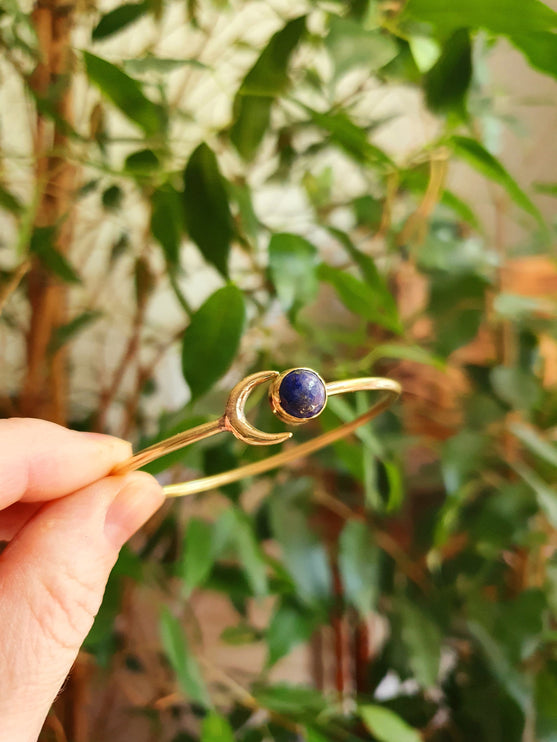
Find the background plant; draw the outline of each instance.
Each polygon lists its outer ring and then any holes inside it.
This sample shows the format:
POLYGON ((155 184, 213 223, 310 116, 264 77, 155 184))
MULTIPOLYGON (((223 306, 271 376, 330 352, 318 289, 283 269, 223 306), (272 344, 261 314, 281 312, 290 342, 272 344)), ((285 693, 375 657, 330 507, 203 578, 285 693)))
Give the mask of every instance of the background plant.
MULTIPOLYGON (((26 105, 21 131, 2 137, 0 205, 4 213, 2 319, 5 378, 2 412, 46 417, 76 427, 104 430, 149 443, 220 412, 229 382, 257 369, 312 365, 328 379, 376 372, 400 379, 406 391, 401 404, 360 433, 288 471, 228 487, 197 505, 174 503, 121 556, 83 655, 43 734, 60 739, 85 739, 264 740, 539 740, 557 740, 557 669, 555 651, 555 424, 555 285, 551 226, 544 221, 532 192, 498 159, 493 124, 504 125, 484 71, 489 54, 500 39, 510 42, 541 75, 557 76, 557 15, 538 0, 365 2, 266 3, 168 2, 149 0, 105 9, 54 2, 29 8, 4 0, 0 20, 4 81, 20 85, 26 105), (238 618, 220 637, 227 644, 265 646, 265 664, 246 673, 231 673, 208 662, 194 608, 198 591, 224 594, 238 618), (392 121, 381 116, 380 95, 400 88, 419 91, 436 123, 430 141, 403 156, 376 143, 392 121), (524 239, 514 248, 448 186, 459 162, 491 182, 498 225, 510 215, 522 223, 524 239), (311 639, 312 683, 303 685, 273 681, 275 663, 311 639), (163 389, 178 354, 189 395, 183 407, 163 389), (136 637, 141 620, 134 597, 143 590, 151 597, 156 630, 147 622, 143 645, 136 637), (147 688, 141 699, 116 692, 138 675, 147 688), (186 54, 168 55, 176 29, 188 43, 186 54), (110 726, 111 716, 126 711, 119 733, 110 726), (264 622, 256 620, 257 607, 268 609, 264 622)), ((224 440, 158 461, 150 470, 178 480, 190 471, 211 473, 263 454, 224 440)), ((327 428, 354 414, 361 401, 332 400, 318 425, 327 428)), ((257 425, 271 431, 279 424, 259 405, 257 425)), ((554 195, 555 183, 537 187, 554 195)))

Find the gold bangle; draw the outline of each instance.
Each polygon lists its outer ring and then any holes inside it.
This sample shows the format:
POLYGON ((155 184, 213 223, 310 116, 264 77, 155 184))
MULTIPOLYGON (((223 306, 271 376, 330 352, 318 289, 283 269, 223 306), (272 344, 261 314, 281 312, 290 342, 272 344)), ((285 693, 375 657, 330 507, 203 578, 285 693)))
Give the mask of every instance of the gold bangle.
POLYGON ((379 377, 368 377, 325 383, 316 372, 308 368, 293 368, 280 373, 274 370, 255 373, 245 378, 232 389, 227 402, 224 414, 217 420, 200 425, 144 449, 116 467, 113 474, 122 474, 139 468, 160 457, 193 443, 223 432, 230 432, 238 439, 250 445, 271 445, 284 442, 293 436, 291 432, 271 434, 261 431, 248 422, 245 412, 245 406, 252 389, 270 380, 269 399, 273 411, 278 418, 291 425, 300 425, 316 418, 324 409, 329 396, 366 390, 382 392, 380 397, 367 411, 351 421, 308 441, 262 460, 214 475, 164 487, 165 494, 169 497, 187 496, 219 487, 249 476, 260 474, 318 450, 348 435, 389 407, 401 394, 401 388, 397 381, 379 377))

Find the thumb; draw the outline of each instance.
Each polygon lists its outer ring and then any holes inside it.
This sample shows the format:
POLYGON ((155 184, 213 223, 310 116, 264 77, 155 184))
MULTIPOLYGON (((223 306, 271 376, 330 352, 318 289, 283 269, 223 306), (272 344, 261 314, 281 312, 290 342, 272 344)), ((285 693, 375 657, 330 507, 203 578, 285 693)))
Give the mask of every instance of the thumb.
POLYGON ((161 489, 153 478, 143 473, 135 473, 122 477, 108 477, 64 498, 45 504, 0 555, 0 717, 2 721, 0 741, 35 742, 50 706, 69 671, 99 609, 107 579, 123 544, 164 501, 161 489))

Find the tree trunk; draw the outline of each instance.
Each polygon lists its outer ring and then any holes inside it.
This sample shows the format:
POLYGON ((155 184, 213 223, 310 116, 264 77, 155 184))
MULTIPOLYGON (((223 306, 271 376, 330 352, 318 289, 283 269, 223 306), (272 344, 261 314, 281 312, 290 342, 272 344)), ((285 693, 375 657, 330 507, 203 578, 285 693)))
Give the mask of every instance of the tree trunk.
MULTIPOLYGON (((66 320, 67 286, 49 272, 35 257, 27 279, 31 315, 27 338, 27 364, 20 402, 20 414, 44 418, 63 424, 67 422, 67 376, 65 350, 50 353, 49 345, 54 333, 66 320)), ((75 182, 75 169, 68 157, 68 136, 64 126, 47 117, 37 110, 35 149, 36 162, 35 177, 39 198, 35 221, 35 227, 57 226, 58 230, 56 249, 64 254, 68 253, 72 236, 72 220, 70 212, 75 182)), ((38 98, 53 100, 56 114, 61 122, 72 123, 71 100, 71 31, 74 7, 59 0, 41 0, 34 6, 33 17, 39 43, 41 59, 32 76, 30 83, 38 98)))

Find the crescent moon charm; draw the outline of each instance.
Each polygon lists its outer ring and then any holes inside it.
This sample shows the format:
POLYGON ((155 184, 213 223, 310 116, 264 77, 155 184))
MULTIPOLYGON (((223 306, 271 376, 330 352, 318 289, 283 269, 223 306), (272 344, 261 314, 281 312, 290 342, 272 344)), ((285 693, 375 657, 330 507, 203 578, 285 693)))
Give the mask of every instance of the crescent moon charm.
POLYGON ((292 433, 288 432, 273 434, 262 431, 250 424, 246 417, 245 406, 248 398, 254 388, 266 382, 279 376, 279 371, 263 371, 251 375, 245 378, 232 389, 228 399, 224 416, 224 427, 240 440, 251 445, 270 445, 283 443, 292 437, 292 433))

